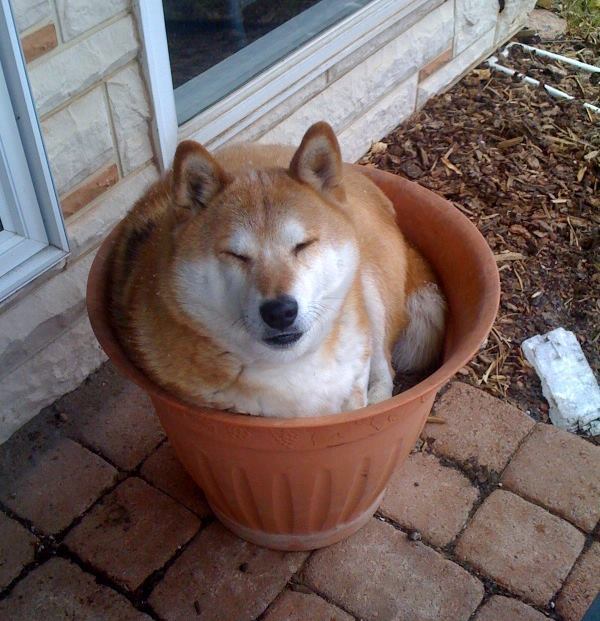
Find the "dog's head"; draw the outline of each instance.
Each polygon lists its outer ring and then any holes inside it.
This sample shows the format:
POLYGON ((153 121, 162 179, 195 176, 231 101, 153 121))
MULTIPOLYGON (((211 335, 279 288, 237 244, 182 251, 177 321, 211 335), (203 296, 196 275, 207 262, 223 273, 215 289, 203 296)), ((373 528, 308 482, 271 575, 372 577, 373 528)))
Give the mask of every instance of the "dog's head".
POLYGON ((291 360, 318 346, 328 333, 355 276, 358 260, 358 250, 353 228, 344 209, 345 197, 340 149, 333 132, 327 124, 319 123, 308 129, 288 168, 253 169, 231 177, 202 146, 193 142, 182 142, 176 153, 173 171, 173 195, 176 203, 191 210, 189 220, 177 234, 177 250, 173 266, 173 281, 177 304, 188 317, 201 323, 219 343, 248 361, 273 360, 291 360))

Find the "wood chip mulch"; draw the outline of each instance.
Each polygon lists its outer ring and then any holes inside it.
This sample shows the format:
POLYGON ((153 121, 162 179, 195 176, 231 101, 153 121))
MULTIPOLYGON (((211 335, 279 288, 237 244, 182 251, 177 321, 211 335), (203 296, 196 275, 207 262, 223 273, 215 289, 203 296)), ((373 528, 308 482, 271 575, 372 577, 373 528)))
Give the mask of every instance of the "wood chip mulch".
MULTIPOLYGON (((580 98, 571 102, 551 98, 543 89, 528 86, 513 78, 492 72, 482 65, 463 79, 447 93, 430 100, 422 110, 374 146, 360 162, 413 179, 450 200, 480 228, 497 259, 502 285, 501 308, 487 344, 461 373, 462 379, 507 399, 540 420, 547 421, 548 406, 542 395, 539 379, 520 352, 520 344, 526 338, 561 326, 575 333, 596 375, 600 369, 600 234, 600 117, 583 109, 580 98)), ((588 103, 598 101, 598 86, 586 75, 566 70, 578 77, 588 103)), ((563 41, 543 46, 563 54, 567 50, 576 55, 576 43, 563 41)), ((515 68, 528 66, 522 55, 517 61, 506 59, 506 64, 515 68)), ((587 55, 586 63, 598 59, 587 55)), ((578 95, 576 85, 571 94, 578 95)))

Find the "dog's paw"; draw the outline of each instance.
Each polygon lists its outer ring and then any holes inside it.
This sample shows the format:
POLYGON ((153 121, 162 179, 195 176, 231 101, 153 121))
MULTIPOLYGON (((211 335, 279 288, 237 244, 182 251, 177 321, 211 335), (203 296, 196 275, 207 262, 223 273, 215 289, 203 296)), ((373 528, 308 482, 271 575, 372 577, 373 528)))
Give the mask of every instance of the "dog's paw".
POLYGON ((364 388, 354 388, 342 407, 342 411, 352 411, 367 406, 367 396, 365 392, 364 388))
POLYGON ((369 387, 368 391, 367 400, 369 405, 373 404, 378 403, 387 399, 391 398, 392 392, 393 387, 386 382, 375 382, 369 387))

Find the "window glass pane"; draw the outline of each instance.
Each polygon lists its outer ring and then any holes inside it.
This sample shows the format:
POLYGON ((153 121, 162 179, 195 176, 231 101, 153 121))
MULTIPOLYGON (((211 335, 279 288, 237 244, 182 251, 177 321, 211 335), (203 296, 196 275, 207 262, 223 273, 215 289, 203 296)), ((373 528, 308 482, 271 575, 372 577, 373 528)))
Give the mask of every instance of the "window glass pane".
POLYGON ((368 4, 370 0, 165 0, 163 1, 178 120, 180 125, 224 97, 334 24, 368 4))

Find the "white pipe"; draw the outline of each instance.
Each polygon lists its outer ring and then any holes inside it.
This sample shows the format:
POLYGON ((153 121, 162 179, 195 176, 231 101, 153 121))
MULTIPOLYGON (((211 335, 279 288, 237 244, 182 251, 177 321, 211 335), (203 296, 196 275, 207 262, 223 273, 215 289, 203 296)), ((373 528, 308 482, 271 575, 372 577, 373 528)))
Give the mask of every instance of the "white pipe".
POLYGON ((577 60, 541 49, 517 42, 510 42, 501 53, 505 58, 508 54, 508 49, 513 46, 516 45, 539 56, 546 57, 575 66, 585 71, 595 73, 600 73, 600 67, 581 62, 577 60))
MULTIPOLYGON (((505 66, 498 64, 498 58, 495 56, 491 56, 485 63, 493 69, 510 76, 518 74, 520 79, 525 82, 534 86, 540 86, 541 83, 537 80, 505 66)), ((556 97, 571 100, 576 99, 569 94, 554 87, 544 84, 543 86, 548 93, 556 97)), ((583 106, 596 113, 600 114, 600 108, 586 102, 584 102, 583 106)))

